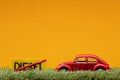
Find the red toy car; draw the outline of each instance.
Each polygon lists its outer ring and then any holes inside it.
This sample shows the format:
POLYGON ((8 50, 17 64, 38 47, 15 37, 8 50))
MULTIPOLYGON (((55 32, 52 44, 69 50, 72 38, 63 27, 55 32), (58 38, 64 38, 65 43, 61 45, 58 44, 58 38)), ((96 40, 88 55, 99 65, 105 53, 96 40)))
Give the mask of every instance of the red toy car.
POLYGON ((82 54, 77 56, 76 56, 74 60, 72 61, 64 62, 58 65, 56 68, 57 71, 64 70, 74 71, 77 70, 94 70, 92 71, 101 69, 104 70, 110 70, 109 64, 108 64, 103 60, 97 56, 96 55, 88 54, 82 54))

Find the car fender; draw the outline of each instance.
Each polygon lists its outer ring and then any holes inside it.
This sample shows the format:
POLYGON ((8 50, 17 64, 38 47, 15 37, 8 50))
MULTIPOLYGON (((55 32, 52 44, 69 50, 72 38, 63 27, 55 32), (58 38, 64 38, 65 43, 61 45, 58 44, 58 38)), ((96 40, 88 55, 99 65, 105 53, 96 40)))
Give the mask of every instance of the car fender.
POLYGON ((103 67, 105 70, 106 68, 105 67, 106 66, 102 64, 98 64, 92 69, 95 70, 96 70, 97 67, 103 67))
POLYGON ((69 66, 65 64, 63 64, 59 66, 58 69, 59 70, 63 67, 68 68, 71 72, 72 70, 73 69, 69 66))

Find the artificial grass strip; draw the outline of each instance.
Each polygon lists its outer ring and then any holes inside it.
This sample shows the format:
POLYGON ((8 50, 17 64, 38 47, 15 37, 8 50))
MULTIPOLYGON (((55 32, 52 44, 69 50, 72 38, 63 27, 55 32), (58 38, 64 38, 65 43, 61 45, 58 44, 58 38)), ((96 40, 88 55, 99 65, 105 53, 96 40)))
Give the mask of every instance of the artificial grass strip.
POLYGON ((40 70, 28 70, 15 72, 12 70, 8 68, 1 68, 0 71, 0 80, 120 80, 120 68, 114 68, 108 71, 104 71, 100 70, 96 71, 73 71, 74 72, 66 71, 59 71, 59 72, 52 69, 40 70))

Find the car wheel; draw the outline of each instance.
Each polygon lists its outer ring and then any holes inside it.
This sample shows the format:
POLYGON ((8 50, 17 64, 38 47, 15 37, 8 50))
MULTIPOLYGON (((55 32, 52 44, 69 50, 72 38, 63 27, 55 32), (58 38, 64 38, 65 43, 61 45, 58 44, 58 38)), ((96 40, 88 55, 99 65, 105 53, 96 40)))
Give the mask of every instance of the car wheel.
POLYGON ((98 70, 104 70, 102 71, 106 70, 102 67, 98 67, 98 68, 95 69, 98 70))
POLYGON ((59 71, 69 71, 69 69, 64 67, 62 68, 60 68, 59 71))

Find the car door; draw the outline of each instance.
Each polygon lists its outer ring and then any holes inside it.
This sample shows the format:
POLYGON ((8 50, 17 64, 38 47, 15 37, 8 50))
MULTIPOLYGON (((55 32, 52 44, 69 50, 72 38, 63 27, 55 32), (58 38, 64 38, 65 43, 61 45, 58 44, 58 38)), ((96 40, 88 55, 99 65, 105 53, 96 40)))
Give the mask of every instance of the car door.
POLYGON ((94 66, 97 65, 98 61, 97 59, 92 57, 88 57, 87 60, 87 69, 89 70, 93 70, 94 66))
POLYGON ((74 61, 74 70, 86 70, 87 65, 87 61, 86 57, 78 57, 80 58, 76 58, 74 61))

